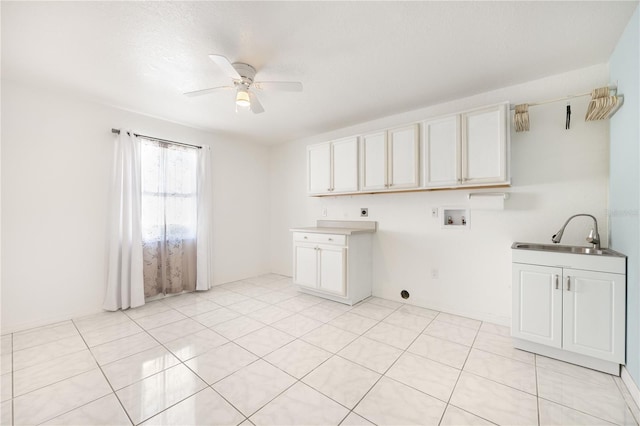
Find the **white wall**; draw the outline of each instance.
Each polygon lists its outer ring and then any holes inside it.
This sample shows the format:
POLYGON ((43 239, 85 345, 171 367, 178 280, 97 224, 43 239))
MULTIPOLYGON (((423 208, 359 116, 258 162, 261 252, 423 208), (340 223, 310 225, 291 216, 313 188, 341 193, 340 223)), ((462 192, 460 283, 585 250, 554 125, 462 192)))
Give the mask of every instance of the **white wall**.
MULTIPOLYGON (((406 289, 412 294, 409 303, 504 324, 509 324, 511 305, 511 244, 515 241, 550 243, 550 238, 570 215, 582 212, 594 214, 598 219, 602 240, 607 241, 607 206, 609 147, 608 121, 584 123, 588 96, 572 101, 572 125, 570 131, 564 128, 566 102, 530 108, 531 132, 511 134, 512 187, 506 190, 512 194, 503 211, 471 210, 469 231, 442 230, 436 220, 430 217, 431 207, 467 205, 468 190, 457 190, 315 198, 307 197, 305 192, 306 176, 305 150, 307 145, 504 101, 514 104, 539 101, 585 92, 608 83, 608 70, 605 64, 584 69, 384 118, 308 138, 274 146, 270 151, 271 237, 271 268, 274 273, 292 274, 291 226, 312 225, 321 217, 321 208, 328 208, 328 219, 359 220, 359 207, 369 207, 369 219, 378 221, 379 229, 374 238, 374 295, 397 300, 402 289, 406 289), (438 269, 439 279, 430 278, 432 269, 438 269)), ((582 219, 569 226, 562 243, 586 245, 585 239, 591 224, 582 219)))
POLYGON ((2 333, 100 311, 105 290, 108 192, 112 162, 113 138, 111 128, 129 128, 139 133, 195 144, 208 144, 212 147, 214 199, 213 227, 214 233, 214 283, 218 284, 268 272, 268 214, 255 209, 268 205, 268 151, 266 147, 198 130, 72 97, 64 93, 49 92, 2 81, 2 193, 3 201, 2 224, 2 333))
POLYGON ((611 120, 611 167, 610 190, 611 230, 611 247, 628 255, 627 274, 627 353, 626 366, 637 387, 640 387, 640 207, 640 125, 638 121, 640 114, 640 8, 637 8, 619 41, 610 59, 610 71, 612 81, 617 81, 619 92, 625 96, 624 105, 611 120))

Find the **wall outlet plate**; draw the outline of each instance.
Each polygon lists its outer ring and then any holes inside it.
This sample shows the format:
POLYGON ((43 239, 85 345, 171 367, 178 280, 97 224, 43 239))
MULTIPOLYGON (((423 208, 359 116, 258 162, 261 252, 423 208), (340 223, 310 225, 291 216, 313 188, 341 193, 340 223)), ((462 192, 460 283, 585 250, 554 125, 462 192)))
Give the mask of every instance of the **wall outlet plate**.
POLYGON ((438 216, 438 208, 436 207, 431 209, 431 217, 433 218, 437 218, 438 216))
POLYGON ((368 217, 368 208, 360 208, 360 217, 368 217))

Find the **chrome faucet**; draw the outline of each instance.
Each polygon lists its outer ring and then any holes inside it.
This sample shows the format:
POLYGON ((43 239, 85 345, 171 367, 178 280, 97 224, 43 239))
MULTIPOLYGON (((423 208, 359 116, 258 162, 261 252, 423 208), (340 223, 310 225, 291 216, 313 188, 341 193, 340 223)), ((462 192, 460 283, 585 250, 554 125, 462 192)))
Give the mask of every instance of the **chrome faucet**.
POLYGON ((565 229, 569 222, 575 217, 584 216, 592 218, 594 223, 594 228, 590 232, 586 239, 586 241, 592 244, 594 249, 599 250, 600 248, 600 237, 598 231, 598 226, 596 218, 594 216, 587 214, 577 214, 568 218, 567 220, 561 228, 552 238, 552 243, 560 243, 565 229))

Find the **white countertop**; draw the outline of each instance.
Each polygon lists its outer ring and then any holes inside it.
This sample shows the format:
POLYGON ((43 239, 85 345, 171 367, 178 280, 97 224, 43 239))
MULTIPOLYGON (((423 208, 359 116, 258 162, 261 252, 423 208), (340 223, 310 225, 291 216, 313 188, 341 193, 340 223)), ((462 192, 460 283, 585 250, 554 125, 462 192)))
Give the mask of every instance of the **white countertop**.
POLYGON ((318 220, 316 227, 296 227, 290 228, 290 231, 295 232, 299 232, 320 233, 327 234, 348 235, 362 233, 374 233, 377 229, 377 222, 373 221, 340 221, 318 220))
POLYGON ((376 231, 375 229, 353 228, 331 227, 302 227, 298 228, 290 228, 290 231, 297 232, 321 233, 326 234, 349 235, 353 234, 364 233, 372 233, 376 231))

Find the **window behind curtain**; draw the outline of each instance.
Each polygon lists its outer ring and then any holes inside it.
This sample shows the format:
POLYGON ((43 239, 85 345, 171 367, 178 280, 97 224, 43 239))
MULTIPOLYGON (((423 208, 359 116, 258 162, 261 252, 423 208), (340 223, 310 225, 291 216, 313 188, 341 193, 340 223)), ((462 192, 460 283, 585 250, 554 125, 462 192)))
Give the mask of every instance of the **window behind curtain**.
POLYGON ((143 236, 145 296, 151 297, 161 293, 174 293, 195 290, 195 264, 197 209, 197 193, 196 174, 197 154, 195 149, 143 139, 141 152, 142 182, 142 232, 143 236))

